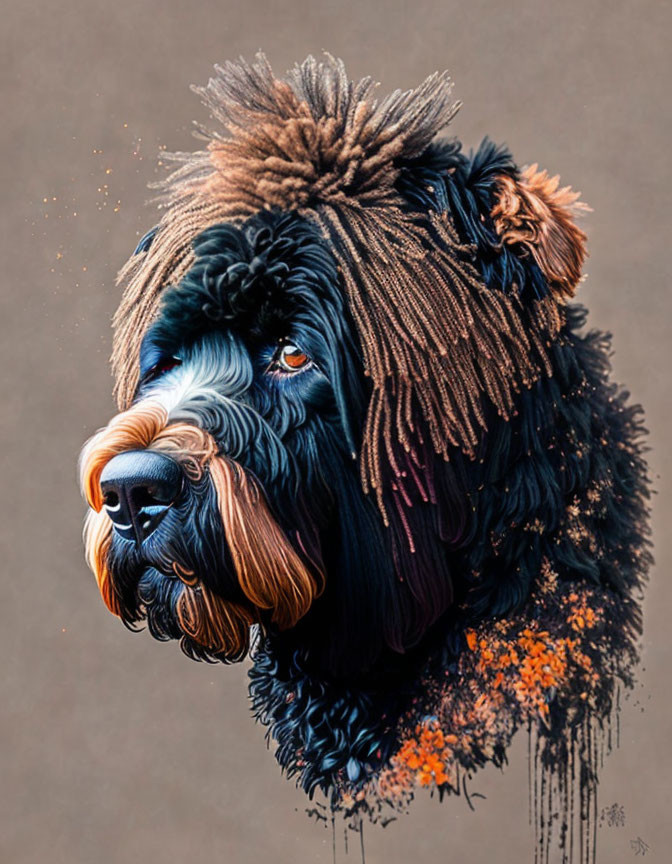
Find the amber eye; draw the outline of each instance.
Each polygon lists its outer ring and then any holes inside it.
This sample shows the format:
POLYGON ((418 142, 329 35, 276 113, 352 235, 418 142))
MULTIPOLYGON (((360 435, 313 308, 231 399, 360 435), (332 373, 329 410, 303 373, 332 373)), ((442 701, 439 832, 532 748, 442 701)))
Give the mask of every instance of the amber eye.
POLYGON ((308 366, 311 362, 308 356, 296 346, 289 343, 280 346, 275 357, 275 363, 276 367, 285 372, 296 372, 308 366))

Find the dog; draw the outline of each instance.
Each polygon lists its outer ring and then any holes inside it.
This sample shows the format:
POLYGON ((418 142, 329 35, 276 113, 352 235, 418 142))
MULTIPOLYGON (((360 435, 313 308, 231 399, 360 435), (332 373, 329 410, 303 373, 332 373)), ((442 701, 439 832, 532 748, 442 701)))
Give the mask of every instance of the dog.
POLYGON ((584 330, 585 310, 571 302, 582 278, 587 236, 576 221, 586 209, 575 193, 535 165, 520 170, 507 150, 487 140, 467 155, 457 140, 437 137, 458 111, 447 74, 434 74, 416 89, 375 99, 372 79, 350 81, 340 60, 309 58, 280 80, 262 56, 225 64, 199 93, 222 131, 206 131, 206 150, 171 157, 179 163, 160 187, 161 222, 141 240, 119 277, 125 292, 115 319, 113 366, 120 412, 86 444, 81 457, 81 483, 90 508, 84 531, 87 556, 107 608, 132 629, 144 620, 155 639, 177 640, 188 657, 231 664, 251 654, 250 693, 256 717, 269 728, 280 766, 310 794, 322 789, 333 809, 378 818, 388 805, 405 808, 418 786, 466 794, 465 779, 486 762, 503 763, 512 734, 525 725, 535 734, 536 761, 554 792, 539 802, 540 823, 551 827, 559 800, 567 812, 577 774, 582 820, 595 809, 596 741, 615 709, 620 687, 632 685, 641 628, 640 594, 649 567, 647 481, 641 411, 609 377, 608 337, 584 330))

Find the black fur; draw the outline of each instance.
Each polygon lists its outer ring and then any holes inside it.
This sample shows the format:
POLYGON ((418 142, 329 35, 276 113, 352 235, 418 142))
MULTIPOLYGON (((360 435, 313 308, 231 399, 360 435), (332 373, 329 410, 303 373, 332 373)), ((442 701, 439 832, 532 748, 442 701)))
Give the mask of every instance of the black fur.
MULTIPOLYGON (((562 583, 595 585, 616 611, 611 647, 631 654, 642 625, 634 596, 646 571, 646 470, 642 454, 641 412, 608 378, 608 338, 585 330, 585 312, 580 306, 567 306, 565 325, 549 349, 552 372, 518 395, 515 415, 507 422, 491 411, 475 459, 455 449, 448 462, 428 452, 423 469, 433 477, 436 501, 414 500, 409 515, 418 549, 414 554, 384 522, 373 499, 363 494, 356 461, 370 385, 363 373, 361 352, 334 258, 316 228, 295 213, 263 212, 240 224, 214 225, 195 240, 196 263, 181 283, 165 291, 159 317, 144 340, 142 364, 145 373, 164 356, 221 368, 222 402, 194 404, 189 418, 213 434, 224 452, 259 479, 275 517, 299 550, 297 535, 310 539, 305 560, 321 563, 327 578, 324 593, 294 629, 280 634, 266 621, 249 678, 254 711, 278 745, 277 761, 311 793, 346 782, 358 786, 384 764, 399 743, 400 721, 414 701, 424 703, 430 681, 455 675, 467 628, 487 619, 512 617, 526 609, 546 561, 562 583), (275 346, 283 340, 298 344, 315 365, 297 377, 269 374, 275 346), (571 507, 596 498, 579 536, 572 532, 571 507)), ((491 219, 496 175, 519 176, 510 154, 487 141, 468 158, 455 142, 430 146, 422 157, 402 163, 398 189, 412 210, 448 210, 479 272, 492 291, 516 292, 524 305, 547 296, 549 288, 536 262, 514 247, 500 244, 491 219)), ((178 560, 208 575, 210 587, 227 599, 238 599, 212 494, 196 488, 155 535, 155 544, 140 562, 123 543, 114 545, 112 566, 122 587, 126 621, 136 622, 139 601, 149 608, 149 630, 159 638, 178 637, 163 560, 178 560)), ((144 378, 137 396, 143 398, 163 382, 144 378)), ((182 641, 191 656, 204 656, 193 643, 182 641)), ((612 691, 606 688, 602 708, 606 710, 612 691)))

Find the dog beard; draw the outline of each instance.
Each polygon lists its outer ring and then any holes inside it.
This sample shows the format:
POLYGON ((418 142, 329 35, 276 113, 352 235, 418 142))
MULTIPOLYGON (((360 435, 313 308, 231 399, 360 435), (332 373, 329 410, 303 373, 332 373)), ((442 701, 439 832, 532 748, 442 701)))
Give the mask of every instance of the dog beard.
POLYGON ((147 618, 151 632, 159 638, 180 638, 187 653, 231 661, 241 659, 249 649, 250 625, 269 621, 281 631, 292 627, 304 616, 323 587, 322 574, 317 567, 317 578, 304 563, 273 516, 259 483, 237 463, 219 454, 216 440, 201 428, 185 423, 168 424, 167 411, 157 400, 148 399, 118 415, 86 444, 81 457, 81 486, 92 511, 87 516, 84 534, 87 562, 94 573, 102 596, 109 610, 128 624, 147 618), (207 574, 198 572, 198 563, 179 538, 158 551, 162 566, 147 566, 138 549, 126 554, 124 564, 116 553, 112 522, 103 508, 104 501, 99 479, 108 460, 127 450, 148 448, 165 453, 177 460, 190 484, 209 483, 216 497, 216 510, 243 602, 226 599, 208 585, 207 574), (133 581, 133 600, 128 599, 128 581, 133 581))

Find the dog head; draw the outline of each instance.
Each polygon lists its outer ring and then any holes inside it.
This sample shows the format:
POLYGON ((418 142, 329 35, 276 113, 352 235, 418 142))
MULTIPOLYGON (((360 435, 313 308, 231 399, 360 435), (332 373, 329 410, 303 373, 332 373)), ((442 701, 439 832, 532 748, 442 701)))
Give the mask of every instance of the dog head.
MULTIPOLYGON (((580 279, 585 237, 571 219, 576 196, 534 168, 520 174, 507 155, 487 144, 469 161, 454 142, 433 141, 456 112, 446 75, 433 75, 417 89, 375 101, 370 80, 350 82, 339 61, 306 61, 280 82, 260 56, 255 64, 227 64, 200 93, 229 136, 210 132, 206 151, 178 158, 182 163, 163 186, 163 220, 140 244, 121 275, 126 290, 115 323, 114 366, 121 412, 86 444, 81 461, 82 486, 91 509, 85 532, 88 558, 108 608, 130 626, 146 618, 152 636, 178 639, 190 656, 233 662, 246 654, 251 626, 286 636, 308 661, 336 676, 359 675, 386 655, 408 652, 451 610, 475 608, 463 551, 481 540, 473 524, 479 487, 525 393, 554 373, 553 348, 565 320, 564 303, 580 279)), ((489 611, 516 604, 530 586, 489 586, 489 611)), ((504 478, 509 466, 498 459, 496 471, 504 478)))

